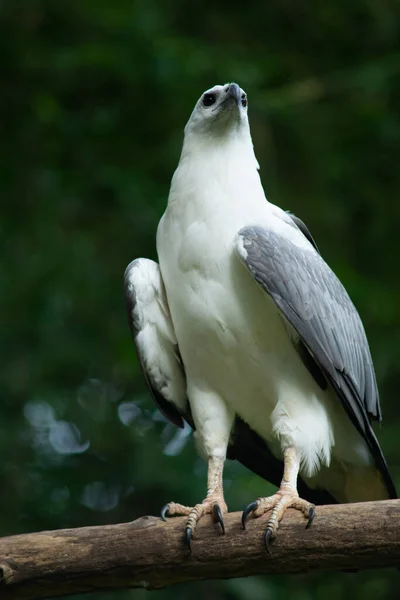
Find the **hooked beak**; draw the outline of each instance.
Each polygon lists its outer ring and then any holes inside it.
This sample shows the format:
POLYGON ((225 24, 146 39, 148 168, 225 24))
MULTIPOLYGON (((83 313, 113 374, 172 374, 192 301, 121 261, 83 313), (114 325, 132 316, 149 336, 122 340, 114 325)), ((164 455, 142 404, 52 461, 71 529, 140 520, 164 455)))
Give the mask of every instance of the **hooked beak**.
POLYGON ((237 83, 232 83, 225 89, 225 96, 221 104, 221 105, 226 106, 234 103, 239 107, 241 100, 241 93, 240 88, 237 83))

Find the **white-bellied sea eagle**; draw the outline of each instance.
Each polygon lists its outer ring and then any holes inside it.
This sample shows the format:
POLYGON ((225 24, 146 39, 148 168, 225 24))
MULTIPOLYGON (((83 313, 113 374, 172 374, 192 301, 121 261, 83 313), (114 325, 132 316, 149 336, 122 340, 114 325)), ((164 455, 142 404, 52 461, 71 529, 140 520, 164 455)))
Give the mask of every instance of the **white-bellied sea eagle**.
POLYGON ((187 515, 186 540, 189 546, 197 522, 205 513, 212 513, 224 532, 223 515, 227 510, 223 490, 223 468, 226 457, 235 459, 279 488, 272 497, 259 497, 243 511, 243 527, 250 512, 255 518, 271 510, 264 535, 267 548, 288 506, 302 511, 310 526, 317 503, 366 501, 397 497, 383 454, 370 424, 381 419, 378 391, 371 356, 362 322, 344 287, 320 255, 311 234, 301 220, 267 201, 261 183, 249 128, 246 93, 235 83, 215 86, 204 93, 198 101, 187 124, 181 157, 172 180, 167 208, 157 228, 158 263, 142 258, 133 261, 125 272, 125 290, 132 331, 142 369, 159 409, 168 420, 181 428, 186 420, 194 429, 199 450, 208 461, 207 498, 192 508, 172 501, 163 508, 162 515, 187 515))

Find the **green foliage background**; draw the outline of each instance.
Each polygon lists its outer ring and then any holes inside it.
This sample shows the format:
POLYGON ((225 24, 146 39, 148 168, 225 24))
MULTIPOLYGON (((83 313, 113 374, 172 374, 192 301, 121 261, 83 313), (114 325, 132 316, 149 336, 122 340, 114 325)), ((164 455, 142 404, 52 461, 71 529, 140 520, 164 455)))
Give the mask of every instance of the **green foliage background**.
MULTIPOLYGON (((127 521, 144 514, 157 514, 162 504, 172 499, 188 504, 201 500, 205 490, 205 465, 198 459, 191 440, 164 422, 151 402, 138 368, 127 324, 122 291, 122 275, 128 262, 138 256, 155 257, 155 230, 166 203, 170 179, 179 157, 183 127, 199 94, 213 84, 235 80, 248 91, 253 138, 268 199, 306 220, 323 254, 345 284, 361 314, 369 337, 382 397, 385 424, 377 434, 399 486, 400 288, 400 115, 400 14, 397 0, 364 0, 208 2, 173 0, 1 0, 0 5, 0 178, 2 259, 0 265, 1 376, 0 433, 0 533, 4 535, 45 529, 127 521)), ((272 599, 381 599, 393 596, 400 583, 397 571, 385 570, 367 573, 258 578, 184 585, 155 593, 157 598, 272 599)), ((239 510, 257 495, 270 492, 267 484, 236 464, 227 465, 226 488, 230 510, 239 510)), ((146 592, 128 591, 117 594, 93 594, 93 600, 141 598, 146 592)))

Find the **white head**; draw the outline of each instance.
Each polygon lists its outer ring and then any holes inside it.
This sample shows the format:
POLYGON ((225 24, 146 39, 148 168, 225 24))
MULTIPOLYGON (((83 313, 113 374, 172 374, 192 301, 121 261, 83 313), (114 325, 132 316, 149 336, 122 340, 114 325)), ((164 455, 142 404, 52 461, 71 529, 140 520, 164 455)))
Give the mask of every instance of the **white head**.
POLYGON ((197 102, 188 122, 185 128, 185 135, 193 133, 208 136, 215 136, 222 137, 240 129, 248 129, 247 106, 247 94, 235 82, 223 85, 217 85, 203 93, 197 102))
POLYGON ((197 102, 185 128, 185 136, 181 159, 182 160, 191 155, 202 156, 205 151, 208 156, 213 152, 222 150, 224 157, 228 156, 226 152, 232 157, 235 153, 240 155, 243 159, 247 158, 252 167, 258 169, 258 164, 255 158, 247 113, 248 102, 246 92, 235 83, 229 83, 224 85, 216 85, 203 93, 197 102))

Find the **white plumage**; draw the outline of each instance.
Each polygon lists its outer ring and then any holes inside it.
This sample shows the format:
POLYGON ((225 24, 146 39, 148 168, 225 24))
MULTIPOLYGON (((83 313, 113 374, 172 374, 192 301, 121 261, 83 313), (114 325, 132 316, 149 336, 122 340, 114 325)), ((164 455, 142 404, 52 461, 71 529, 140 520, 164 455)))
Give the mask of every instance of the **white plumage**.
MULTIPOLYGON (((299 336, 277 305, 246 268, 247 252, 241 230, 256 226, 286 243, 312 262, 319 253, 286 213, 266 200, 260 180, 249 128, 243 90, 232 84, 212 88, 199 100, 187 125, 181 159, 173 177, 167 208, 158 226, 157 245, 162 281, 156 264, 146 260, 127 272, 128 284, 135 290, 134 317, 137 322, 137 346, 152 380, 159 383, 159 390, 184 416, 188 414, 187 396, 199 447, 208 460, 224 461, 235 419, 238 415, 265 441, 274 455, 282 461, 285 450, 292 449, 300 466, 300 471, 310 487, 323 487, 339 501, 386 497, 386 489, 367 442, 353 424, 330 384, 323 390, 306 366, 296 345, 299 336), (184 368, 183 375, 175 349, 178 345, 184 368), (206 94, 215 100, 211 106, 205 106, 206 94)), ((306 319, 315 302, 301 282, 293 283, 288 276, 284 282, 294 300, 301 298, 300 311, 306 319)))

